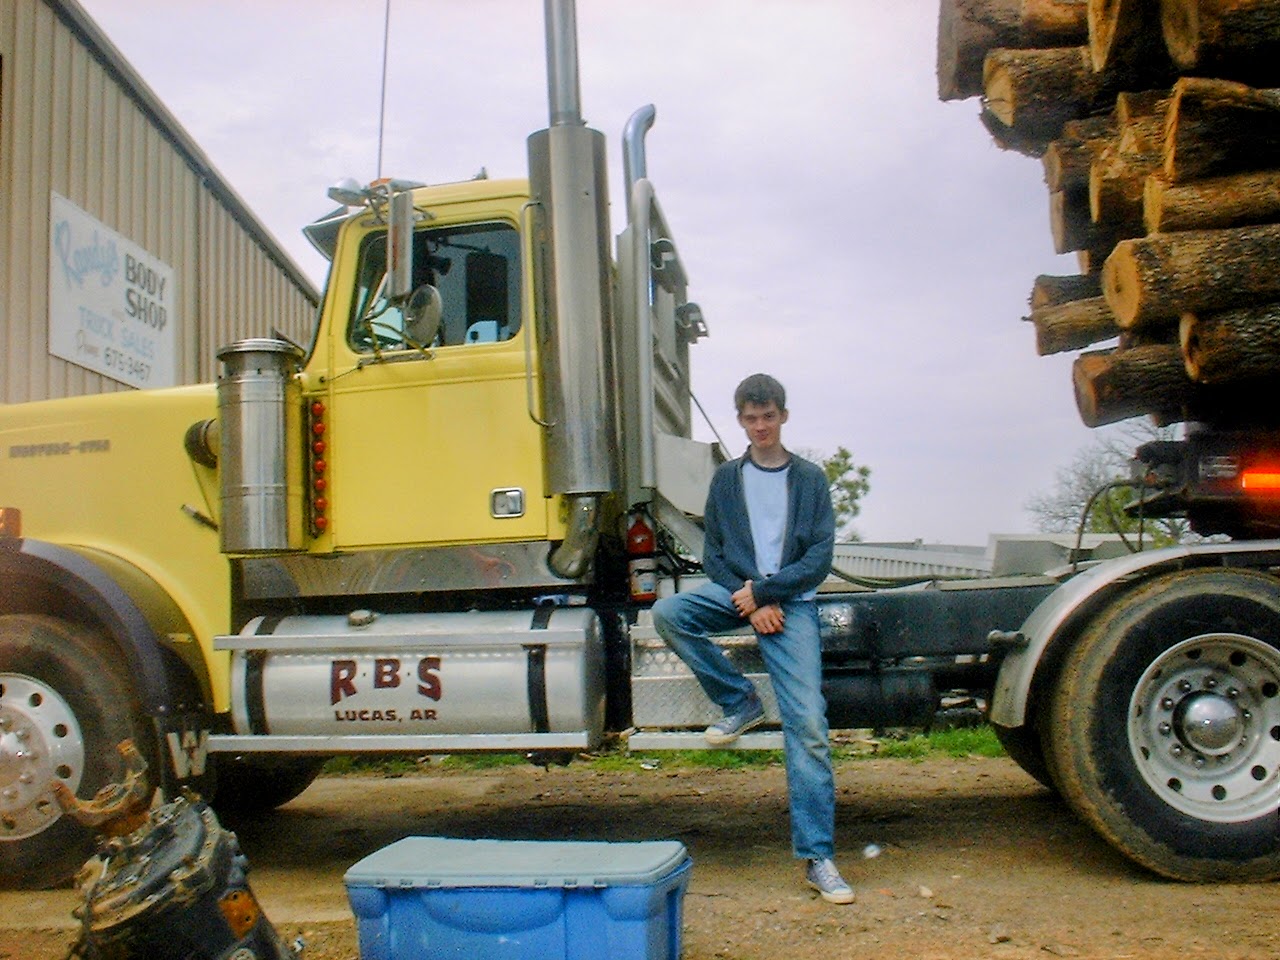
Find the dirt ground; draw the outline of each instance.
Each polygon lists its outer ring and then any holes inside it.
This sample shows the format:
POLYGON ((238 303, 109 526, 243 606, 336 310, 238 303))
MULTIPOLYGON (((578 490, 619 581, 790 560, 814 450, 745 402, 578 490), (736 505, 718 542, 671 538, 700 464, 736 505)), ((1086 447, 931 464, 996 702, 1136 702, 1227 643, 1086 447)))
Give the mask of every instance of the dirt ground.
MULTIPOLYGON (((691 881, 684 903, 683 943, 685 960, 873 958, 1142 958, 1273 958, 1280 955, 1274 884, 1198 886, 1165 882, 1129 864, 1075 819, 1058 800, 1005 759, 865 760, 837 767, 839 863, 859 894, 854 906, 829 906, 807 890, 791 857, 782 769, 597 771, 582 763, 546 770, 529 766, 387 778, 322 778, 299 798, 267 818, 234 826, 251 864, 250 884, 278 931, 288 940, 302 936, 305 960, 355 960, 359 950, 341 876, 354 861, 406 835, 597 840, 680 839, 693 855, 691 881)), ((74 940, 71 890, 0 894, 0 960, 62 960, 74 940)))

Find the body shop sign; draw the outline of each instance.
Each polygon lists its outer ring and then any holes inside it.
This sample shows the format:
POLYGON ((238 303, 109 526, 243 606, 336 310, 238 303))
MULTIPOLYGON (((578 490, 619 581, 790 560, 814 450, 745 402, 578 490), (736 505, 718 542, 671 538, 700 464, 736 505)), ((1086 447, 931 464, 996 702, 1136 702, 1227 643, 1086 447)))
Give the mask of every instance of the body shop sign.
POLYGON ((142 388, 175 385, 176 297, 174 270, 57 194, 51 194, 49 301, 49 353, 123 383, 142 388))

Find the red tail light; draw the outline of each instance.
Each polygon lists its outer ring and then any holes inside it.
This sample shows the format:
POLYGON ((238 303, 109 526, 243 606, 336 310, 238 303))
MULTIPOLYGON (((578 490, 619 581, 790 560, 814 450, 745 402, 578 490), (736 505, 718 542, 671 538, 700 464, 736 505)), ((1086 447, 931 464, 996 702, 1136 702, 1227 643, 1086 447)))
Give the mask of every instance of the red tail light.
POLYGON ((1241 488, 1247 492, 1265 494, 1280 494, 1280 469, 1272 468, 1254 468, 1247 469, 1242 473, 1240 481, 1241 488))

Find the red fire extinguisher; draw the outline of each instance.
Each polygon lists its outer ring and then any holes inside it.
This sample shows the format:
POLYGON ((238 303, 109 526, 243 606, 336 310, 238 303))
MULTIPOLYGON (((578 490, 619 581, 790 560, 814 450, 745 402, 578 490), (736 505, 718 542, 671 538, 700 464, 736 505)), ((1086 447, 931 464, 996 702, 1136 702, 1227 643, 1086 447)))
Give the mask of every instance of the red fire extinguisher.
POLYGON ((629 519, 626 542, 631 601, 644 602, 656 600, 657 592, 656 538, 651 523, 643 512, 635 512, 629 519))

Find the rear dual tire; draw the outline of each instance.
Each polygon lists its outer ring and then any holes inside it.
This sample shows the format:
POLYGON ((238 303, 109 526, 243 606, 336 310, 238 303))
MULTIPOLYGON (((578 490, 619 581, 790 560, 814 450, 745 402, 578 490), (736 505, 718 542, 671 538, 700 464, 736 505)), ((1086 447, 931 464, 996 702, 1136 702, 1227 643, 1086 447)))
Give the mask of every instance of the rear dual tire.
POLYGON ((1260 573, 1214 569, 1182 571, 1155 578, 1123 596, 1096 616, 1064 660, 1042 732, 1048 771, 1072 808, 1126 856, 1164 876, 1187 881, 1260 881, 1280 877, 1280 832, 1276 827, 1280 798, 1280 583, 1260 573))

